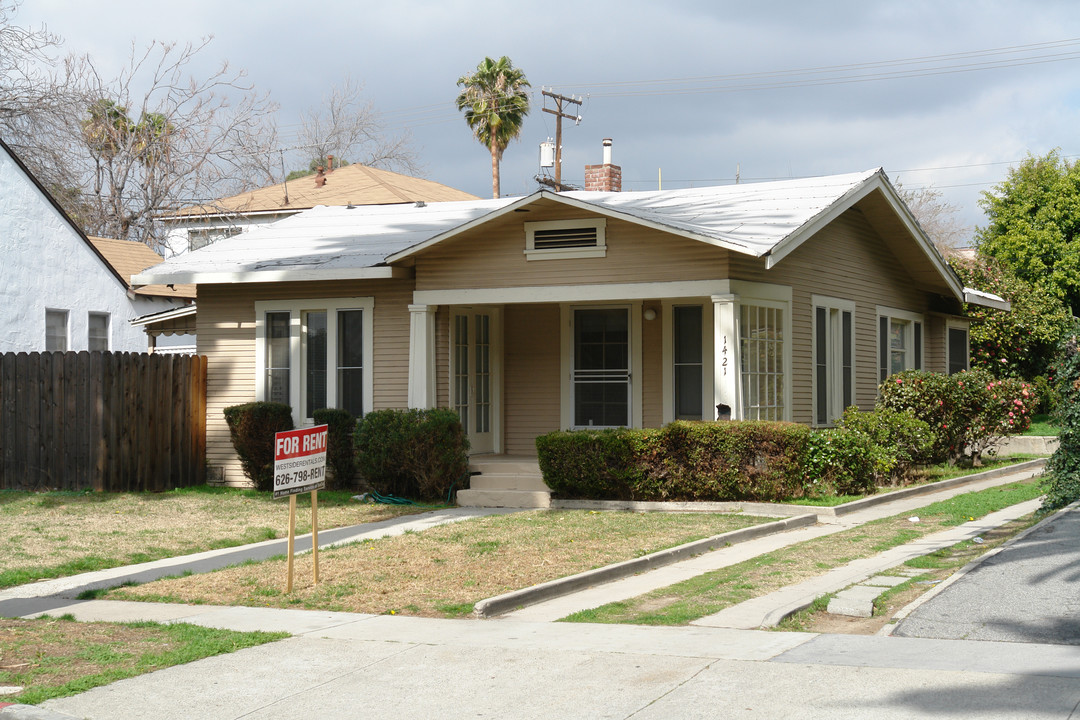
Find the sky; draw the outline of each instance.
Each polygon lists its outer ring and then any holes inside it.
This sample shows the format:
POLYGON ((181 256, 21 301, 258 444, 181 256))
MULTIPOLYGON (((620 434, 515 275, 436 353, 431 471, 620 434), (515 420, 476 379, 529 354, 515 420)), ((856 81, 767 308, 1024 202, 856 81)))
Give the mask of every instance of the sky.
POLYGON ((104 75, 120 70, 133 45, 142 48, 154 40, 192 42, 214 36, 192 70, 204 71, 226 60, 279 103, 279 138, 284 148, 293 143, 300 112, 321 104, 329 91, 349 76, 358 82, 390 132, 409 132, 425 177, 488 198, 491 192, 490 157, 455 109, 456 82, 486 56, 509 56, 532 83, 532 110, 517 141, 506 150, 501 167, 504 196, 536 191, 540 143, 555 136, 555 117, 543 111, 542 87, 582 99, 579 124, 563 121, 563 182, 582 185, 585 165, 602 162, 602 138, 613 138, 613 162, 622 168, 623 190, 657 189, 743 182, 854 172, 880 167, 908 188, 933 187, 958 209, 957 219, 972 227, 985 223, 977 200, 1028 154, 1042 155, 1056 148, 1066 157, 1080 157, 1080 3, 1061 1, 990 2, 978 0, 697 2, 628 0, 525 3, 458 0, 384 2, 331 0, 308 4, 270 0, 196 0, 148 5, 142 0, 24 0, 13 19, 17 25, 46 27, 64 39, 63 52, 90 55, 104 75))

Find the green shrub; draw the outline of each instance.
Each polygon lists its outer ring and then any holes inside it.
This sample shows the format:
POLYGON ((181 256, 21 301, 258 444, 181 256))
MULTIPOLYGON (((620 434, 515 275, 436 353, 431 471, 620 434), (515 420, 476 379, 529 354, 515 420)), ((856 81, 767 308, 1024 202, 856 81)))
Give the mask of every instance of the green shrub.
POLYGON ((1058 406, 1060 400, 1060 396, 1051 379, 1046 376, 1040 375, 1033 378, 1030 382, 1038 404, 1032 412, 1042 414, 1051 414, 1055 412, 1058 406))
POLYGON ((862 411, 853 406, 846 409, 843 415, 837 422, 837 426, 864 435, 870 442, 875 475, 880 482, 889 480, 896 484, 908 479, 918 465, 927 464, 931 461, 933 446, 937 438, 928 424, 909 413, 886 407, 880 407, 868 412, 862 411))
POLYGON ((274 437, 277 432, 288 431, 294 428, 291 408, 286 404, 267 402, 253 402, 225 408, 223 412, 230 431, 232 443, 240 460, 243 472, 261 492, 272 490, 274 463, 274 437))
POLYGON ((357 426, 355 437, 358 464, 365 480, 379 493, 428 500, 445 499, 452 488, 466 488, 468 476, 468 442, 457 413, 448 409, 406 410, 388 409, 367 413, 357 426))
POLYGON ((563 497, 581 497, 599 499, 630 500, 638 483, 634 480, 636 464, 637 450, 648 434, 657 432, 621 428, 590 431, 556 431, 536 438, 539 465, 545 482, 553 492, 563 497))
POLYGON ((875 488, 875 474, 879 467, 888 456, 888 452, 875 445, 868 436, 860 432, 843 428, 816 430, 809 435, 803 467, 806 474, 806 489, 808 495, 843 495, 872 493, 875 488))
POLYGON ((1047 463, 1046 474, 1042 483, 1045 494, 1041 510, 1045 512, 1062 508, 1080 498, 1080 353, 1075 336, 1065 342, 1056 362, 1055 376, 1058 380, 1059 403, 1054 418, 1060 429, 1058 447, 1047 463))
POLYGON ((355 485, 357 464, 353 437, 356 427, 356 418, 345 409, 329 408, 314 410, 313 417, 315 425, 328 425, 327 450, 327 465, 333 471, 327 483, 327 489, 338 490, 353 489, 355 485))
POLYGON ((623 429, 592 431, 560 431, 541 436, 536 442, 540 465, 546 482, 559 496, 595 499, 709 501, 742 500, 768 501, 804 495, 803 455, 810 430, 801 424, 764 422, 674 422, 658 430, 623 429))

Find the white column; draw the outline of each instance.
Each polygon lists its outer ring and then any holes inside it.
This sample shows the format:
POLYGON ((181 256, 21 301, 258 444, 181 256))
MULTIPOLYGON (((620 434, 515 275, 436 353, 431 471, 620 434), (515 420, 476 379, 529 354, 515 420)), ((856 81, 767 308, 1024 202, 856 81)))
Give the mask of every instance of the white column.
POLYGON ((435 329, 435 313, 438 306, 410 304, 410 339, 409 362, 408 403, 410 408, 424 409, 436 407, 435 329))
POLYGON ((739 299, 736 294, 712 295, 714 329, 713 336, 713 417, 718 418, 717 406, 722 404, 730 407, 731 419, 740 419, 741 415, 738 329, 739 299))

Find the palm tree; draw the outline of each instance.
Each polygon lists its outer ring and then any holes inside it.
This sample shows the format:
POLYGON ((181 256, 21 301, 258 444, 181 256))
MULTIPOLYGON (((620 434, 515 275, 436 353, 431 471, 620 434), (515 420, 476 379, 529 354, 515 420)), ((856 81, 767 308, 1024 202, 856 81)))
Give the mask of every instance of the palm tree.
POLYGON ((492 163, 493 198, 500 198, 500 177, 499 166, 503 152, 511 140, 515 139, 520 133, 524 119, 530 108, 530 98, 525 88, 531 87, 522 70, 514 68, 510 59, 504 55, 497 61, 487 57, 479 64, 474 72, 458 78, 457 85, 463 89, 456 99, 457 108, 465 113, 465 120, 479 141, 490 150, 492 163))

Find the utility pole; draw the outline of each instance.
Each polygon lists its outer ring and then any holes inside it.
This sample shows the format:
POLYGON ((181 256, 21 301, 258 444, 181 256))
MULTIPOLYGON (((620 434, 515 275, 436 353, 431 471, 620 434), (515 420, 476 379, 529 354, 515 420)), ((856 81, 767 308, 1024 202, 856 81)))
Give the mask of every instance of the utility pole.
POLYGON ((562 131, 562 118, 574 120, 577 125, 582 119, 580 115, 567 114, 563 110, 564 103, 580 106, 582 102, 582 98, 567 97, 542 88, 542 95, 553 99, 556 105, 556 109, 543 108, 543 112, 547 112, 556 116, 555 163, 555 183, 558 190, 562 190, 561 179, 562 149, 561 135, 562 131))

